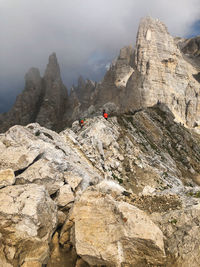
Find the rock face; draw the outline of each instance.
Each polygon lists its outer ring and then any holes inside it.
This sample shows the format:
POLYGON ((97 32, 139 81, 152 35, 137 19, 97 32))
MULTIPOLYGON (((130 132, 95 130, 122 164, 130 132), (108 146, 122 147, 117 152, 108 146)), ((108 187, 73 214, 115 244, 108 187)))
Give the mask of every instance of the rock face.
POLYGON ((45 90, 45 92, 36 121, 42 125, 47 127, 47 128, 59 130, 62 129, 63 125, 63 116, 66 110, 67 106, 67 90, 63 84, 61 78, 60 74, 60 70, 55 53, 53 53, 49 58, 49 62, 46 69, 43 79, 43 83, 45 90))
POLYGON ((26 125, 32 121, 36 121, 37 115, 39 111, 41 99, 43 98, 44 91, 42 87, 42 79, 40 76, 39 70, 35 68, 31 68, 25 76, 25 88, 23 92, 18 96, 14 105, 13 108, 0 119, 1 128, 1 132, 5 131, 6 130, 12 126, 16 124, 26 125))
POLYGON ((133 72, 133 55, 134 51, 132 47, 128 46, 129 47, 125 47, 120 50, 120 54, 116 61, 112 63, 102 82, 97 86, 94 102, 96 106, 101 106, 106 103, 109 102, 113 102, 119 106, 121 105, 121 101, 127 84, 128 79, 129 79, 133 72))
POLYGON ((26 125, 32 122, 38 122, 42 125, 48 128, 56 130, 60 130, 64 126, 63 117, 69 105, 68 101, 67 88, 63 85, 60 74, 60 70, 55 53, 49 56, 49 62, 46 69, 44 77, 42 79, 40 76, 39 70, 35 68, 31 68, 25 77, 25 88, 21 95, 18 96, 14 105, 12 109, 8 113, 1 115, 0 119, 1 131, 2 132, 6 130, 10 127, 17 124, 26 125))
POLYGON ((92 100, 93 99, 93 95, 95 90, 95 86, 96 86, 94 82, 90 80, 86 80, 86 81, 80 76, 78 80, 78 85, 74 87, 74 91, 75 91, 78 98, 81 104, 83 109, 85 109, 89 107, 92 100))
POLYGON ((38 122, 42 125, 51 129, 58 131, 63 129, 77 119, 81 117, 92 117, 100 114, 104 108, 111 114, 117 114, 131 109, 136 110, 154 105, 158 102, 164 103, 168 106, 175 116, 177 121, 181 122, 190 127, 194 127, 200 123, 199 118, 200 111, 199 96, 200 71, 199 48, 199 37, 188 39, 174 38, 169 34, 165 25, 158 20, 150 17, 142 19, 139 26, 135 48, 128 46, 121 49, 119 56, 111 65, 101 82, 97 84, 89 80, 84 80, 81 76, 78 80, 78 85, 72 87, 69 98, 61 79, 59 66, 54 52, 50 57, 48 65, 43 78, 41 78, 38 70, 32 68, 26 76, 26 84, 25 89, 22 94, 18 97, 14 106, 7 114, 0 114, 0 124, 1 132, 6 130, 11 126, 15 124, 20 124, 25 125, 32 122, 38 122))
POLYGON ((159 21, 148 17, 142 20, 138 32, 135 53, 135 71, 134 73, 128 82, 124 106, 139 108, 142 106, 151 106, 158 101, 166 103, 173 112, 177 118, 182 119, 183 122, 192 127, 199 118, 199 84, 193 75, 197 74, 197 70, 190 64, 185 61, 180 51, 176 45, 173 38, 169 34, 165 25, 159 21))
POLYGON ((75 244, 77 253, 87 262, 91 265, 121 266, 125 265, 132 266, 141 266, 146 263, 155 265, 162 264, 165 254, 164 250, 163 235, 159 228, 152 222, 146 214, 137 208, 127 203, 115 201, 112 197, 108 195, 103 196, 101 192, 95 191, 91 189, 83 194, 80 200, 74 205, 73 214, 75 225, 75 244))
POLYGON ((0 135, 0 221, 0 265, 12 267, 23 266, 27 267, 47 265, 48 267, 63 266, 75 267, 80 266, 138 266, 142 267, 151 266, 199 266, 200 244, 199 227, 200 197, 200 152, 198 127, 192 130, 187 129, 174 121, 174 116, 165 104, 160 104, 137 111, 129 112, 105 120, 102 116, 87 119, 84 126, 80 128, 78 121, 74 122, 71 129, 67 128, 60 134, 42 127, 37 122, 26 126, 14 126, 5 133, 0 135))
POLYGON ((118 59, 112 63, 102 82, 97 84, 92 101, 88 99, 88 102, 95 106, 95 112, 100 115, 99 108, 103 109, 106 103, 111 102, 115 104, 118 108, 118 112, 123 112, 132 109, 136 110, 145 107, 151 106, 159 102, 165 103, 171 109, 177 120, 185 124, 190 127, 192 127, 199 123, 199 115, 200 111, 199 98, 200 66, 199 55, 199 39, 198 37, 187 40, 181 40, 177 41, 178 38, 174 38, 169 34, 165 25, 159 20, 147 17, 141 20, 138 31, 135 49, 131 47, 124 47, 120 52, 118 59))
POLYGON ((44 186, 38 186, 33 184, 31 185, 25 185, 11 186, 1 189, 0 194, 1 207, 0 208, 0 216, 1 224, 0 228, 1 236, 1 245, 9 262, 13 264, 12 266, 21 266, 25 262, 39 261, 41 264, 47 261, 49 250, 48 243, 56 225, 56 214, 57 212, 55 203, 50 198, 45 190, 44 186))

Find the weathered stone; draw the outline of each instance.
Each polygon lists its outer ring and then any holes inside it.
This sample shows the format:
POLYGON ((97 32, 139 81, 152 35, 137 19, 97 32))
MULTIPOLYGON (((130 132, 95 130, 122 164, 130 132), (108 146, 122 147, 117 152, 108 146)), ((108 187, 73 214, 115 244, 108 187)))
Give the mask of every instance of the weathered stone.
MULTIPOLYGON (((101 174, 96 175, 96 171, 92 164, 87 159, 84 154, 80 152, 79 146, 72 146, 72 143, 70 133, 66 132, 65 135, 60 135, 52 131, 42 127, 38 124, 31 124, 26 127, 19 126, 15 126, 9 129, 9 131, 2 135, 0 144, 1 143, 5 145, 0 146, 0 169, 8 169, 10 168, 14 170, 16 178, 16 184, 24 184, 31 183, 44 184, 50 195, 51 195, 57 192, 60 187, 64 185, 64 175, 69 177, 72 173, 74 177, 78 177, 82 181, 79 187, 82 191, 82 186, 88 186, 90 181, 94 179, 95 176, 101 177, 101 174)), ((78 181, 74 185, 76 188, 76 184, 78 181)))
POLYGON ((66 184, 65 185, 61 187, 59 191, 58 196, 56 199, 56 201, 57 205, 62 207, 66 206, 70 203, 74 201, 74 196, 72 191, 70 185, 66 184))
POLYGON ((56 54, 54 53, 49 56, 49 62, 46 68, 45 73, 43 79, 44 89, 44 93, 43 100, 37 115, 36 121, 40 124, 50 129, 58 130, 58 131, 62 129, 63 121, 63 117, 67 107, 68 97, 67 93, 67 89, 64 85, 61 78, 59 65, 57 61, 56 54))
POLYGON ((14 173, 12 169, 7 169, 3 170, 0 170, 0 188, 4 187, 5 186, 11 185, 15 183, 15 177, 14 173))
POLYGON ((42 264, 40 262, 34 261, 29 261, 27 262, 26 262, 22 265, 20 266, 23 267, 42 267, 42 264))
POLYGON ((121 266, 121 264, 137 265, 146 262, 150 264, 162 264, 165 256, 163 239, 163 235, 159 228, 151 221, 145 213, 135 207, 124 202, 117 202, 111 197, 102 194, 98 192, 87 190, 89 191, 84 192, 79 201, 75 203, 73 211, 73 216, 75 223, 75 243, 77 254, 81 256, 83 259, 91 265, 98 265, 121 266))
POLYGON ((192 126, 199 116, 199 101, 198 97, 199 93, 199 83, 195 80, 194 76, 197 72, 197 70, 185 61, 173 38, 168 32, 166 26, 158 20, 150 17, 147 17, 141 20, 137 36, 134 63, 135 61, 135 71, 132 75, 127 85, 127 90, 124 99, 124 108, 132 107, 136 109, 146 106, 151 106, 159 101, 168 105, 168 107, 172 110, 178 121, 182 121, 190 126, 192 126))
POLYGON ((157 214, 159 213, 152 214, 152 219, 157 223, 159 223, 161 229, 165 234, 166 239, 165 241, 165 245, 168 249, 167 250, 168 262, 168 266, 172 266, 185 267, 187 266, 198 267, 199 263, 200 247, 199 243, 200 243, 199 223, 200 213, 200 204, 189 207, 189 208, 185 209, 175 210, 162 214, 157 214))
POLYGON ((82 178, 73 174, 74 173, 68 173, 64 175, 65 182, 68 183, 73 190, 74 192, 75 190, 79 185, 82 181, 82 178))
POLYGON ((59 210, 57 215, 58 221, 58 226, 60 226, 64 224, 66 220, 67 217, 65 213, 59 210))
POLYGON ((25 88, 23 92, 18 96, 14 105, 12 109, 8 112, 4 114, 1 114, 0 119, 1 132, 8 130, 8 128, 16 124, 26 125, 32 122, 38 122, 42 125, 52 129, 60 130, 63 126, 64 122, 63 121, 64 114, 68 107, 68 99, 67 90, 65 86, 63 85, 60 74, 60 70, 55 53, 49 56, 49 62, 46 69, 44 77, 42 79, 40 76, 39 70, 35 68, 31 68, 25 77, 25 88))
POLYGON ((54 194, 55 192, 59 190, 60 187, 64 185, 64 180, 63 175, 62 173, 57 171, 54 165, 46 159, 40 159, 31 166, 21 174, 17 176, 16 184, 36 183, 39 184, 44 184, 48 191, 50 195, 54 194))
POLYGON ((1 238, 7 247, 4 251, 6 257, 13 261, 14 259, 19 257, 19 263, 23 263, 25 261, 38 261, 44 264, 48 257, 49 250, 48 243, 55 228, 57 221, 57 210, 54 202, 49 197, 44 187, 33 184, 29 185, 8 186, 0 190, 0 200, 1 204, 0 209, 0 221, 1 219, 0 231, 2 234, 1 238))

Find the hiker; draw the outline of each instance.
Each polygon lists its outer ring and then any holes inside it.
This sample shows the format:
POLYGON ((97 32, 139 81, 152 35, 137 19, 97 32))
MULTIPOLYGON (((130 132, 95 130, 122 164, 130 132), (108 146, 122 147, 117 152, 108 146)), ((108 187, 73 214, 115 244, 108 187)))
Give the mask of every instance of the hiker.
POLYGON ((83 119, 79 119, 79 124, 81 128, 82 128, 84 124, 84 120, 83 119))
POLYGON ((106 112, 104 108, 103 112, 103 116, 107 121, 108 117, 108 114, 106 112))

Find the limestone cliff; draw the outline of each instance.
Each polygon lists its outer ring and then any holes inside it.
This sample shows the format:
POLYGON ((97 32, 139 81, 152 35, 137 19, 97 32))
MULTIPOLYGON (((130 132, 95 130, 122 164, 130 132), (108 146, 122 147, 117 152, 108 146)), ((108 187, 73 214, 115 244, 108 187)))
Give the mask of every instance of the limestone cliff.
POLYGON ((147 17, 142 20, 139 27, 136 44, 134 61, 135 63, 135 71, 128 82, 125 97, 124 107, 129 107, 138 108, 142 106, 150 106, 154 104, 159 100, 161 102, 166 103, 176 116, 178 120, 181 120, 189 126, 193 126, 199 119, 200 106, 199 103, 199 82, 193 77, 198 73, 195 67, 187 62, 175 42, 173 38, 168 32, 166 26, 158 20, 147 17))
POLYGON ((199 37, 186 40, 177 41, 178 38, 174 38, 169 34, 165 25, 157 19, 147 17, 142 19, 139 26, 135 48, 127 47, 121 49, 118 59, 112 63, 102 82, 97 85, 92 103, 96 107, 96 111, 108 102, 114 103, 121 112, 128 110, 151 106, 158 102, 166 103, 174 114, 177 120, 185 124, 190 127, 200 123, 199 118, 200 113, 199 94, 200 71, 199 52, 199 37))
POLYGON ((125 47, 120 50, 120 54, 116 61, 115 61, 111 64, 110 68, 105 75, 105 76, 102 82, 98 84, 95 97, 94 104, 99 107, 108 102, 113 102, 119 106, 121 105, 122 98, 124 94, 127 82, 133 72, 133 48, 130 46, 126 47, 125 47))

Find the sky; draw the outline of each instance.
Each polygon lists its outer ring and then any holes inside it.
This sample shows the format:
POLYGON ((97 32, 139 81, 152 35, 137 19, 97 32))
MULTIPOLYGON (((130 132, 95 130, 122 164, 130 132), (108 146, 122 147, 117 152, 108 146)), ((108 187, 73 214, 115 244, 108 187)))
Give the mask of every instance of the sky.
POLYGON ((43 75, 49 55, 55 51, 60 65, 62 78, 64 83, 69 89, 74 82, 76 84, 79 75, 97 81, 101 80, 105 74, 106 68, 114 58, 118 56, 120 48, 127 45, 134 45, 138 26, 141 18, 149 15, 160 20, 165 23, 169 30, 170 34, 183 37, 187 36, 200 35, 200 0, 0 0, 0 112, 4 112, 8 110, 14 102, 16 97, 24 89, 24 76, 31 66, 39 68, 41 75, 43 75))

